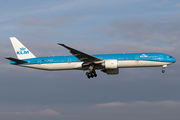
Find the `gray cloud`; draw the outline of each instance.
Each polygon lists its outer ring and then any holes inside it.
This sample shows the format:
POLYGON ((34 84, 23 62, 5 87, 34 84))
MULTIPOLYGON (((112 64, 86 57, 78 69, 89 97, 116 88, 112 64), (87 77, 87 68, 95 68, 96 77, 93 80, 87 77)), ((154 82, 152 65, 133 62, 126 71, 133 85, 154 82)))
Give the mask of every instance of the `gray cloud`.
MULTIPOLYGON (((93 120, 91 119, 107 120, 111 119, 115 120, 120 119, 125 120, 130 119, 139 120, 143 120, 145 119, 150 120, 154 119, 155 120, 162 120, 177 119, 180 117, 179 113, 180 107, 180 101, 167 100, 165 101, 155 101, 151 102, 147 101, 139 101, 121 102, 117 102, 103 103, 92 105, 94 104, 84 105, 86 104, 66 105, 68 104, 60 105, 57 104, 50 107, 55 108, 58 110, 56 111, 51 109, 46 109, 42 111, 38 111, 34 112, 30 111, 26 112, 0 112, 1 116, 0 117, 1 119, 9 117, 10 118, 20 119, 25 118, 28 120, 30 120, 32 115, 34 119, 34 120, 43 119, 47 120, 50 119, 65 119, 69 120, 73 119, 75 120, 82 119, 93 120), (57 111, 62 111, 63 115, 62 115, 58 112, 57 111)), ((30 106, 26 106, 27 108, 30 108, 30 106)), ((28 110, 24 110, 22 111, 26 111, 28 110)))
POLYGON ((175 19, 169 20, 170 18, 155 20, 157 21, 152 21, 144 19, 138 18, 133 18, 129 20, 124 19, 120 20, 114 20, 110 25, 104 26, 97 26, 94 30, 105 33, 108 35, 109 35, 114 38, 123 40, 128 41, 144 43, 144 44, 151 45, 166 46, 176 43, 174 42, 179 42, 180 32, 179 21, 180 17, 172 17, 175 19))
POLYGON ((57 18, 51 19, 35 18, 27 18, 23 19, 20 21, 21 25, 26 26, 32 26, 30 27, 39 26, 58 26, 70 23, 74 21, 74 19, 70 18, 61 17, 57 18))
MULTIPOLYGON (((85 119, 89 120, 92 119, 101 119, 105 120, 112 119, 134 119, 143 120, 148 117, 149 120, 151 119, 166 120, 166 118, 178 118, 179 114, 175 111, 179 111, 179 96, 177 96, 179 87, 179 63, 175 63, 174 65, 168 67, 166 73, 162 75, 161 68, 151 68, 129 69, 120 69, 120 74, 115 76, 109 76, 98 71, 98 77, 89 81, 86 79, 85 72, 79 71, 61 71, 53 72, 36 70, 18 67, 9 65, 10 62, 1 57, 1 78, 0 91, 4 91, 0 93, 1 98, 0 103, 6 104, 9 108, 5 107, 1 108, 1 119, 13 119, 11 118, 20 119, 27 118, 27 120, 34 116, 34 120, 43 119, 47 120, 50 119, 85 119), (58 116, 44 117, 40 113, 47 109, 50 109, 62 114, 58 116), (20 108, 12 111, 11 109, 19 108, 11 106, 12 103, 21 106, 28 105, 22 109, 26 112, 21 112, 20 108), (42 109, 45 105, 47 107, 43 110, 31 110, 28 106, 32 105, 37 106, 42 109), (17 116, 17 114, 20 114, 24 117, 17 116), (163 100, 173 100, 171 101, 162 101, 163 100), (114 101, 123 101, 121 102, 112 102, 114 101), (8 75, 9 72, 12 75, 8 75), (136 102, 130 102, 132 101, 138 101, 136 102), (155 101, 159 101, 161 102, 153 102, 155 101)), ((165 48, 150 46, 145 46, 142 44, 123 41, 113 41, 112 43, 108 42, 99 47, 87 44, 84 42, 78 44, 74 43, 68 44, 70 46, 87 53, 112 53, 116 52, 118 53, 123 51, 132 52, 158 51, 178 55, 178 53, 174 51, 179 50, 179 43, 170 47, 163 47, 165 48)), ((70 53, 67 50, 57 45, 51 41, 42 41, 28 40, 20 40, 34 53, 43 56, 56 54, 57 55, 66 55, 70 53)), ((11 55, 16 57, 12 47, 8 39, 8 41, 1 42, 4 47, 1 47, 1 56, 11 55)))
MULTIPOLYGON (((126 120, 128 119, 141 120, 145 119, 150 120, 154 119, 155 120, 161 120, 176 119, 179 117, 179 113, 178 113, 180 105, 180 102, 178 101, 167 101, 149 102, 141 101, 137 101, 135 102, 125 103, 117 102, 102 104, 98 104, 91 108, 91 113, 93 110, 93 116, 99 117, 102 119, 103 119, 107 120, 113 117, 113 119, 119 119, 126 120), (114 105, 116 104, 117 106, 114 105), (99 114, 96 114, 97 113, 99 114)), ((91 120, 93 118, 92 116, 91 120)))
POLYGON ((34 112, 30 111, 24 112, 1 112, 0 110, 0 115, 44 115, 42 116, 46 115, 44 116, 49 115, 62 115, 60 113, 55 111, 51 109, 44 109, 46 110, 34 112))
POLYGON ((114 107, 123 106, 127 105, 127 103, 115 102, 111 102, 113 103, 108 103, 98 104, 93 107, 114 107))
POLYGON ((65 35, 63 36, 67 38, 65 39, 74 39, 72 40, 77 39, 88 39, 92 38, 88 35, 65 35))
POLYGON ((118 102, 114 102, 108 103, 98 104, 92 107, 104 108, 102 107, 120 107, 127 106, 125 107, 129 106, 142 107, 151 107, 149 106, 158 107, 156 106, 161 107, 161 106, 166 107, 176 107, 180 106, 180 101, 174 101, 171 100, 167 101, 160 101, 154 102, 140 101, 126 103, 118 102))
POLYGON ((178 3, 174 6, 179 7, 180 7, 180 3, 178 3))
MULTIPOLYGON (((115 7, 122 6, 122 4, 133 3, 137 3, 141 1, 142 0, 119 0, 121 1, 117 0, 112 0, 111 2, 107 1, 99 0, 98 2, 95 0, 90 0, 92 1, 86 0, 70 0, 72 1, 65 2, 62 4, 57 4, 57 2, 54 2, 53 8, 51 5, 47 10, 57 11, 60 10, 86 10, 87 13, 87 10, 94 11, 93 9, 100 10, 103 8, 109 8, 113 6, 115 7), (86 7, 87 6, 89 7, 86 7)), ((81 11, 81 13, 83 12, 85 11, 81 11)))
POLYGON ((161 6, 165 5, 169 3, 169 0, 163 0, 159 3, 150 4, 152 5, 150 6, 157 7, 163 7, 161 6))
MULTIPOLYGON (((42 1, 35 5, 28 5, 27 9, 23 9, 25 1, 21 7, 18 2, 11 3, 13 7, 8 6, 1 14, 5 14, 3 16, 0 30, 2 32, 0 44, 0 77, 0 119, 5 120, 42 120, 57 120, 61 119, 72 120, 90 120, 94 119, 103 120, 127 120, 131 119, 136 120, 160 120, 179 119, 180 98, 179 93, 180 84, 179 77, 180 58, 179 53, 180 47, 179 36, 180 30, 179 13, 177 13, 178 5, 174 11, 167 8, 173 2, 163 3, 163 0, 157 3, 162 5, 156 8, 148 6, 157 1, 128 0, 99 1, 93 0, 55 1, 48 2, 42 1), (56 44, 60 42, 86 53, 93 54, 145 52, 160 52, 172 55, 177 59, 176 63, 167 67, 165 75, 161 73, 162 68, 134 68, 120 69, 120 74, 112 76, 105 74, 97 70, 98 77, 90 80, 87 79, 84 71, 44 71, 25 68, 10 65, 8 60, 3 58, 7 56, 16 57, 13 49, 8 37, 15 36, 32 52, 37 56, 71 55, 68 50, 56 44)), ((32 1, 30 3, 37 3, 32 1)))

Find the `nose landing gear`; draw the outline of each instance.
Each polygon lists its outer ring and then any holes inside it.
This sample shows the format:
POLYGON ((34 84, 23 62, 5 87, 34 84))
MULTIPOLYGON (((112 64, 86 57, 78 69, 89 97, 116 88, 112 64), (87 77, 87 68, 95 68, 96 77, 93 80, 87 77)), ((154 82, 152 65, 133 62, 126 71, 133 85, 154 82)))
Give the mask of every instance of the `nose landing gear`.
POLYGON ((165 69, 167 66, 168 65, 163 65, 162 73, 165 73, 165 69))

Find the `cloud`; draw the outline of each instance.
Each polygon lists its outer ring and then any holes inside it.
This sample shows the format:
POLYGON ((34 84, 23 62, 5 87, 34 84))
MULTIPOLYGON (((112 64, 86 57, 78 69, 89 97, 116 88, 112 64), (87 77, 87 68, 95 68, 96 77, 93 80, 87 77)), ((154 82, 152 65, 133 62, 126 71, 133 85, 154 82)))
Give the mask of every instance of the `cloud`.
POLYGON ((162 7, 164 5, 168 4, 170 2, 168 0, 164 0, 159 3, 150 4, 152 5, 150 6, 157 7, 162 7))
POLYGON ((98 26, 93 29, 94 31, 102 33, 104 35, 109 36, 116 39, 121 40, 132 42, 134 42, 143 43, 147 45, 160 46, 169 46, 175 43, 176 41, 176 44, 179 43, 180 33, 180 25, 179 27, 180 22, 179 21, 180 17, 178 16, 176 17, 166 18, 162 20, 163 19, 159 19, 152 21, 145 19, 141 18, 123 19, 116 20, 112 21, 109 25, 99 26, 98 26))
POLYGON ((120 4, 120 6, 124 3, 134 3, 142 1, 140 0, 112 0, 109 2, 110 1, 99 0, 98 2, 95 0, 72 0, 70 1, 62 3, 64 4, 59 4, 59 2, 54 4, 53 7, 51 6, 47 9, 50 10, 57 10, 55 11, 59 10, 57 11, 62 10, 91 10, 95 11, 92 9, 98 9, 110 7, 115 6, 113 7, 118 7, 120 4))
POLYGON ((107 119, 105 120, 112 119, 120 119, 127 120, 131 119, 138 120, 145 120, 143 119, 150 120, 162 120, 175 119, 180 117, 179 113, 180 107, 180 101, 166 100, 168 101, 158 101, 153 102, 143 101, 125 102, 116 102, 108 103, 98 104, 90 108, 88 112, 89 112, 92 114, 88 116, 92 119, 96 119, 92 116, 96 116, 96 118, 98 118, 107 119))
POLYGON ((34 112, 30 111, 24 112, 0 112, 0 115, 39 115, 41 116, 44 115, 42 116, 47 115, 62 115, 60 113, 55 111, 51 109, 44 109, 46 110, 34 112))
POLYGON ((65 38, 70 39, 87 39, 92 38, 88 35, 63 35, 65 38))
POLYGON ((119 107, 123 106, 126 107, 132 106, 130 107, 135 107, 139 106, 141 107, 145 106, 143 107, 147 107, 154 106, 152 107, 160 106, 169 107, 180 106, 180 101, 179 101, 167 100, 169 101, 164 101, 150 102, 142 101, 128 102, 127 103, 117 102, 106 103, 98 104, 92 107, 100 107, 98 108, 105 107, 119 107))
POLYGON ((75 21, 75 19, 70 17, 65 17, 49 18, 32 17, 27 17, 29 18, 24 18, 20 20, 17 22, 19 26, 22 30, 22 28, 25 30, 21 31, 20 30, 20 34, 25 34, 27 35, 39 37, 39 36, 43 37, 47 37, 60 36, 59 34, 63 34, 62 32, 66 31, 65 30, 61 28, 65 25, 67 25, 67 26, 75 21))
POLYGON ((58 26, 70 23, 74 21, 74 19, 70 18, 63 17, 57 17, 59 18, 49 19, 45 18, 47 19, 43 18, 26 18, 21 20, 20 23, 22 26, 58 26))
POLYGON ((113 102, 111 103, 98 104, 93 107, 112 107, 123 106, 127 105, 127 103, 115 102, 113 102))
POLYGON ((174 6, 179 7, 180 7, 180 3, 178 3, 174 6))

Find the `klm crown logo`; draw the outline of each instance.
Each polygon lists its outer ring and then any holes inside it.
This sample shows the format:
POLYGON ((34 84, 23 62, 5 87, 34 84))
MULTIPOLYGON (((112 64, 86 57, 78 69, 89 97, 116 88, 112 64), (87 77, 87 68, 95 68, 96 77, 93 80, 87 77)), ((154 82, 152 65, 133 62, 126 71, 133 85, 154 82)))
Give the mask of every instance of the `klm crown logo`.
POLYGON ((20 48, 21 51, 23 51, 27 48, 22 48, 24 47, 20 48))
POLYGON ((143 57, 149 57, 145 54, 143 54, 139 57, 145 58, 143 57))
POLYGON ((20 55, 29 54, 29 51, 25 51, 26 49, 27 48, 22 48, 24 47, 20 48, 20 51, 17 51, 17 55, 20 55))

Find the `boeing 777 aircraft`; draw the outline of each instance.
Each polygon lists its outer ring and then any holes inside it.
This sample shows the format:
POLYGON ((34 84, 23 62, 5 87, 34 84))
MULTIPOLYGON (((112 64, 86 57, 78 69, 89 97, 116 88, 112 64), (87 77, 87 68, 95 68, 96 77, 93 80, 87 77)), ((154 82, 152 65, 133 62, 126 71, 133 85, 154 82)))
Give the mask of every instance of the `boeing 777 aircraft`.
POLYGON ((9 60, 10 60, 12 65, 14 65, 31 68, 43 70, 55 71, 56 70, 87 70, 90 72, 86 72, 87 77, 90 78, 97 77, 96 71, 94 70, 101 70, 101 71, 106 73, 109 75, 114 75, 119 73, 119 68, 123 68, 142 67, 162 67, 162 73, 166 72, 165 71, 164 69, 169 65, 176 62, 176 59, 169 55, 161 53, 137 53, 117 54, 111 54, 91 55, 87 54, 70 47, 63 44, 58 43, 58 45, 60 45, 64 47, 69 50, 72 55, 73 56, 62 56, 42 57, 37 57, 33 54, 19 41, 14 37, 11 37, 10 39, 15 51, 17 58, 7 57, 5 58, 9 60))

